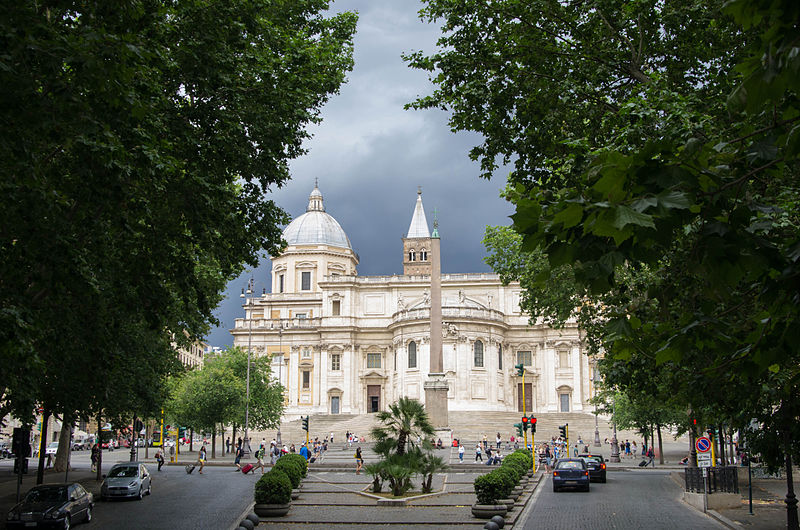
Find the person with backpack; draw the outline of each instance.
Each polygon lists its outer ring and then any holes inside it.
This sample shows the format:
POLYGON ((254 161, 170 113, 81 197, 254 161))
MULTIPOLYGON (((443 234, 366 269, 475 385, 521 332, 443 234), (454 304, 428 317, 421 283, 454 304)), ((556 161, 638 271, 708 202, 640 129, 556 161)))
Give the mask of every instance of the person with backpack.
POLYGON ((255 456, 257 461, 253 473, 255 470, 255 468, 260 468, 263 475, 265 467, 263 460, 265 453, 265 442, 262 442, 258 450, 256 451, 255 456))
POLYGON ((198 471, 199 475, 203 473, 203 469, 206 461, 206 449, 205 445, 203 445, 198 455, 198 462, 200 466, 200 468, 198 471))
POLYGON ((363 460, 361 447, 360 446, 358 446, 354 455, 357 465, 356 470, 356 474, 360 474, 360 470, 362 469, 364 461, 363 460))
POLYGON ((244 454, 243 449, 241 444, 238 444, 236 450, 235 456, 235 460, 234 462, 238 471, 241 471, 242 467, 240 462, 244 454))

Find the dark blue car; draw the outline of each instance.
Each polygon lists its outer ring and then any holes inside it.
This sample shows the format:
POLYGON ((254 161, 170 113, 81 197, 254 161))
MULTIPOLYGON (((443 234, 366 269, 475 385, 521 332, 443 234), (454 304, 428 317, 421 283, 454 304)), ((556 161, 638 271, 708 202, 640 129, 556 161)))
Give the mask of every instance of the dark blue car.
POLYGON ((553 491, 557 492, 565 488, 572 488, 583 491, 590 491, 590 480, 589 471, 584 460, 580 458, 571 458, 569 459, 559 459, 555 465, 552 478, 553 484, 553 491))

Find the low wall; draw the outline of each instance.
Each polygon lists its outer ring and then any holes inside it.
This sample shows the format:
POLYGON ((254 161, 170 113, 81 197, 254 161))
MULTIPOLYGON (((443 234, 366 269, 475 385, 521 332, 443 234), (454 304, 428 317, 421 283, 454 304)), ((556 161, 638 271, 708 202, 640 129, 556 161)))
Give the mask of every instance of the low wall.
MULTIPOLYGON (((717 492, 708 494, 707 508, 711 510, 717 510, 741 507, 742 503, 742 498, 740 494, 728 493, 721 493, 717 492)), ((704 508, 704 494, 700 493, 684 492, 683 500, 701 512, 704 508)))

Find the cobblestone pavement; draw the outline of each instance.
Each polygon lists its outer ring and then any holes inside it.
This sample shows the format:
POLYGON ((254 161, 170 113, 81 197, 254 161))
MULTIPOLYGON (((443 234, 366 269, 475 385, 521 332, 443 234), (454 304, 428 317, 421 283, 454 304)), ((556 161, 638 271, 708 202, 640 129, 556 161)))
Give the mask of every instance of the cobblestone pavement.
POLYGON ((545 478, 532 499, 531 509, 523 514, 525 529, 608 529, 717 529, 725 527, 705 515, 694 510, 680 500, 681 493, 667 473, 655 470, 609 472, 607 484, 592 483, 590 492, 553 492, 551 477, 545 478))

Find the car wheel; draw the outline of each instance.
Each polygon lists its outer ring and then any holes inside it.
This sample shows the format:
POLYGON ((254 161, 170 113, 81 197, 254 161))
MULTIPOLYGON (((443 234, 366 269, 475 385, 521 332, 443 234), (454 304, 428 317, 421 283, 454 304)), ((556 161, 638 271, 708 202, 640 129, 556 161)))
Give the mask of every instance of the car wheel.
POLYGON ((71 526, 70 516, 68 515, 67 514, 64 520, 63 529, 65 530, 69 530, 71 526))
POLYGON ((601 483, 606 483, 607 481, 607 479, 605 475, 601 478, 601 483))
POLYGON ((138 494, 138 499, 141 500, 142 500, 144 495, 143 489, 140 485, 140 488, 138 494))
POLYGON ((93 506, 91 505, 90 504, 86 511, 85 522, 87 523, 91 522, 92 518, 92 512, 93 506))
POLYGON ((553 490, 554 494, 555 492, 559 492, 559 489, 555 486, 553 486, 553 490))
POLYGON ((151 495, 152 485, 152 483, 151 482, 148 486, 147 494, 148 496, 151 495))

